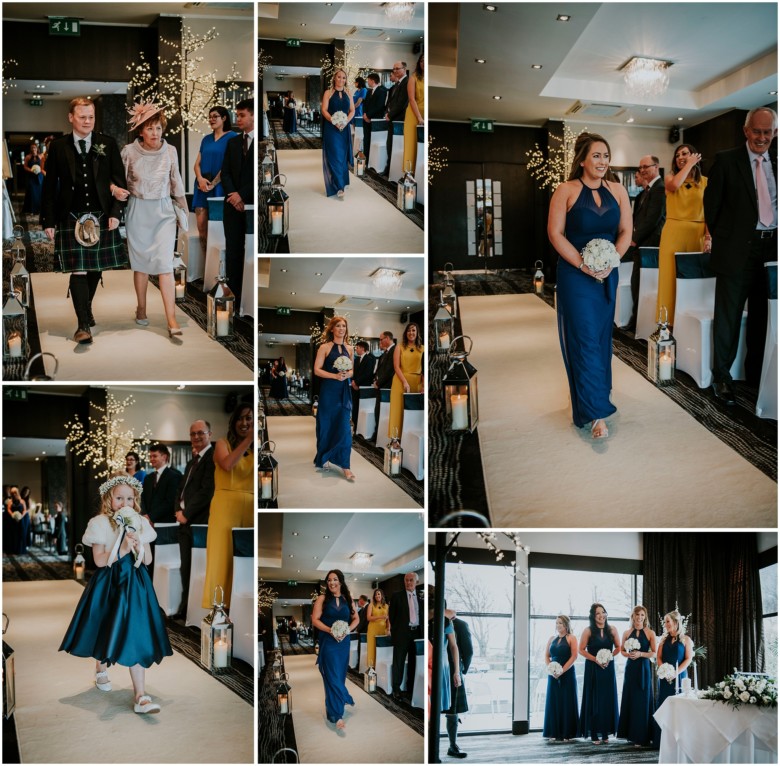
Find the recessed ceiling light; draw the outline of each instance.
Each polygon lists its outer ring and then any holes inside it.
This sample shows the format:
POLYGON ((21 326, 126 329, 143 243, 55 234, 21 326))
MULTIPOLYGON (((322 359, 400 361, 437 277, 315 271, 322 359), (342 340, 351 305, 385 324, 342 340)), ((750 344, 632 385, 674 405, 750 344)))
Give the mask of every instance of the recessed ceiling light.
POLYGON ((315 272, 315 276, 322 276, 323 273, 321 272, 315 272))
POLYGON ((497 6, 489 4, 484 4, 483 7, 484 10, 492 12, 496 12, 497 10, 497 6))
POLYGON ((39 457, 35 457, 35 461, 39 461, 40 459, 39 457))
POLYGON ((391 300, 390 299, 386 299, 386 303, 391 303, 391 300))
POLYGON ((96 93, 100 93, 101 91, 100 89, 96 89, 96 93))
POLYGON ((651 107, 647 107, 646 110, 646 112, 651 112, 653 111, 651 107))
POLYGON ((531 65, 531 68, 536 70, 540 70, 542 69, 542 65, 538 64, 533 64, 535 65, 531 65))
POLYGON ((475 63, 481 64, 485 64, 486 62, 486 60, 481 58, 476 58, 475 61, 475 63))
POLYGON ((378 306, 376 306, 375 305, 374 310, 378 310, 378 306))
POLYGON ((634 122, 634 118, 633 117, 629 117, 626 121, 626 123, 632 123, 634 122))
POLYGON ((289 269, 283 268, 281 270, 282 273, 287 273, 289 269))
POLYGON ((290 558, 294 558, 294 554, 289 554, 288 558, 289 557, 290 558))
POLYGON ((406 306, 406 309, 410 309, 410 306, 406 306))
POLYGON ((501 100, 502 98, 502 96, 498 95, 494 95, 493 98, 495 100, 501 100))
POLYGON ((683 117, 679 117, 678 116, 677 121, 683 121, 684 118, 683 117))
POLYGON ((330 536, 328 535, 324 535, 323 538, 325 540, 329 539, 330 536))
POLYGON ((295 291, 291 291, 290 295, 291 294, 292 295, 296 295, 297 293, 295 291))
POLYGON ((301 570, 297 570, 297 573, 301 573, 301 570))
POLYGON ((558 14, 556 20, 562 22, 568 22, 571 18, 571 16, 567 14, 558 14))
POLYGON ((318 560, 318 558, 319 557, 315 556, 314 555, 313 560, 318 560))
POLYGON ((291 533, 293 534, 291 535, 295 536, 299 536, 299 533, 296 531, 295 531, 291 533))
POLYGON ((47 454, 46 451, 42 451, 42 455, 46 455, 47 454))
POLYGON ((301 22, 300 25, 301 27, 305 27, 306 25, 306 23, 305 22, 301 22))
POLYGON ((386 38, 385 36, 385 41, 389 41, 391 39, 388 35, 386 38))
POLYGON ((769 92, 769 95, 777 95, 778 91, 777 91, 774 90, 769 92))

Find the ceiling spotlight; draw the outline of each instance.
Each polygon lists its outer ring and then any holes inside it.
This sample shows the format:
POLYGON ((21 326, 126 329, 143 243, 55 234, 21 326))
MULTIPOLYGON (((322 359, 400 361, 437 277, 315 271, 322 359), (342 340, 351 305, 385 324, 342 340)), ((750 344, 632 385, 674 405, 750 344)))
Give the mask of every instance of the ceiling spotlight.
POLYGON ((291 533, 293 534, 291 535, 295 536, 299 536, 299 533, 296 531, 295 531, 291 533))
POLYGON ((282 273, 287 273, 289 269, 283 268, 281 270, 282 273))
POLYGON ((497 10, 497 6, 490 4, 483 4, 483 9, 490 12, 496 12, 497 10))
POLYGON ((542 69, 542 65, 538 64, 533 64, 535 65, 531 65, 531 68, 536 70, 540 70, 542 69))
POLYGON ((629 91, 640 96, 657 96, 663 94, 669 86, 669 77, 667 73, 668 68, 672 66, 672 61, 636 56, 634 56, 619 69, 623 72, 625 83, 629 91))
POLYGON ((626 123, 630 123, 628 124, 635 122, 634 117, 629 117, 626 121, 626 123))
POLYGON ((325 540, 329 539, 330 536, 328 535, 324 535, 323 538, 325 540))
POLYGON ((376 306, 375 305, 374 310, 378 310, 378 306, 376 306))
POLYGON ((322 276, 323 273, 321 272, 315 272, 315 276, 322 276))
POLYGON ((294 558, 294 554, 290 554, 289 553, 288 558, 294 558))
POLYGON ((391 39, 388 35, 386 38, 385 36, 385 41, 389 41, 391 39))
POLYGON ((498 95, 494 95, 493 98, 495 100, 501 100, 502 98, 502 96, 498 95))
POLYGON ((568 22, 571 18, 571 16, 567 14, 558 14, 556 20, 562 22, 568 22))
POLYGON ((476 58, 475 61, 475 63, 481 64, 485 64, 486 62, 486 60, 481 58, 476 58))
POLYGON ((296 295, 297 293, 295 291, 291 291, 290 294, 292 295, 296 295))
POLYGON ((301 27, 305 27, 306 25, 306 23, 305 22, 301 22, 300 25, 301 27))
POLYGON ((769 95, 777 95, 778 91, 777 91, 774 90, 769 92, 769 95))
POLYGON ((46 451, 42 451, 42 455, 46 455, 47 454, 46 451))
POLYGON ((679 117, 678 116, 677 121, 683 121, 684 118, 683 117, 679 117))
POLYGON ((645 111, 647 112, 651 112, 653 111, 651 107, 646 107, 645 111))

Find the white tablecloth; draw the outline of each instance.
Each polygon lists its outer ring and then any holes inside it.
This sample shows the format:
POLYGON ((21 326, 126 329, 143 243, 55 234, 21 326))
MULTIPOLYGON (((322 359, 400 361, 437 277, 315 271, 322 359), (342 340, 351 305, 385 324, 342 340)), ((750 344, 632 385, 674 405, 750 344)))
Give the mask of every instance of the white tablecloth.
POLYGON ((777 710, 761 709, 743 705, 737 710, 722 702, 711 700, 701 700, 679 696, 667 698, 655 714, 655 718, 662 730, 659 763, 778 763, 778 721, 777 710))

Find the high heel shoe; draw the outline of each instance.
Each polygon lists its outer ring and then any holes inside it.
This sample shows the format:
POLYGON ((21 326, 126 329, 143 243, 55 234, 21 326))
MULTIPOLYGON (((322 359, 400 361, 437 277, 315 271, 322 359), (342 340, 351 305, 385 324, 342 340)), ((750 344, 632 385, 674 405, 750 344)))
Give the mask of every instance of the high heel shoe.
POLYGON ((137 325, 144 326, 149 326, 149 321, 146 316, 146 312, 136 308, 136 314, 135 321, 137 325))
POLYGON ((601 419, 597 419, 592 422, 591 432, 593 440, 605 439, 610 435, 605 420, 601 419))
POLYGON ((179 327, 175 328, 168 327, 168 333, 170 338, 173 338, 175 336, 182 336, 183 332, 182 328, 179 327))
POLYGON ((350 482, 355 482, 356 478, 355 474, 353 473, 348 469, 344 469, 343 473, 346 480, 350 482))

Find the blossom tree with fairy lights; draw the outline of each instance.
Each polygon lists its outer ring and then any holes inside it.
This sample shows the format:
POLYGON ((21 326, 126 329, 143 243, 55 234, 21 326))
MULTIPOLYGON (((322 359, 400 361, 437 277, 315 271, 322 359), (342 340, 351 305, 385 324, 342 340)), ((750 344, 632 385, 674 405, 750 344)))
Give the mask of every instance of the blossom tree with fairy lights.
POLYGON ((348 85, 353 83, 358 76, 364 76, 371 71, 370 63, 358 63, 357 54, 361 45, 346 43, 343 51, 339 51, 337 56, 331 59, 329 55, 325 55, 321 60, 321 71, 326 83, 327 87, 330 87, 330 83, 334 74, 338 69, 342 69, 346 72, 348 85))
POLYGON ((550 133, 549 138, 557 142, 556 146, 549 145, 547 158, 536 143, 534 149, 525 152, 528 159, 527 168, 533 178, 538 182, 539 188, 543 190, 549 188, 552 192, 562 183, 566 181, 574 158, 574 148, 577 137, 583 132, 587 131, 586 127, 575 133, 564 121, 563 126, 563 137, 550 133))

